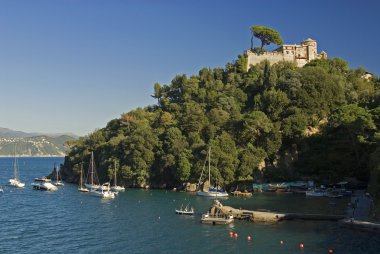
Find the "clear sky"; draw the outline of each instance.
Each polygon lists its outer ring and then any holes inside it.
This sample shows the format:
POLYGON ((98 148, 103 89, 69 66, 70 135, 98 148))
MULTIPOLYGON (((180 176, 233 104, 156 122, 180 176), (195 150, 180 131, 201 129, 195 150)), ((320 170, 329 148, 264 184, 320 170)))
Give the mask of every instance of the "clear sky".
POLYGON ((280 32, 285 43, 294 44, 310 37, 318 41, 318 51, 325 50, 329 57, 339 57, 349 62, 350 66, 355 68, 361 66, 376 74, 380 75, 380 1, 372 0, 355 1, 345 0, 292 1, 216 0, 170 1, 144 0, 0 0, 0 127, 30 132, 71 132, 84 136, 98 128, 104 127, 107 122, 136 107, 143 107, 154 103, 152 96, 154 83, 168 84, 176 74, 196 74, 202 67, 224 67, 226 63, 235 60, 237 56, 250 47, 250 25, 262 25, 272 27, 280 32))

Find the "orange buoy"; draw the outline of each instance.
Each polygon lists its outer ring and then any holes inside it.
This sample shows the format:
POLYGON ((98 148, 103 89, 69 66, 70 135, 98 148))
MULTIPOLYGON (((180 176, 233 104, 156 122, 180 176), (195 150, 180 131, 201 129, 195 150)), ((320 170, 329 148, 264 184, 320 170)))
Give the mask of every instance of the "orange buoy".
POLYGON ((249 241, 251 240, 251 236, 248 235, 247 238, 248 242, 249 241))
POLYGON ((231 239, 233 236, 233 232, 230 232, 229 235, 231 239))
POLYGON ((329 249, 328 253, 331 254, 333 253, 333 250, 331 249, 329 249))
POLYGON ((304 244, 302 243, 298 246, 302 249, 304 248, 304 244))
POLYGON ((283 245, 284 243, 283 239, 282 241, 281 239, 280 244, 283 245))
POLYGON ((237 238, 238 236, 237 232, 236 234, 235 232, 234 237, 237 238))

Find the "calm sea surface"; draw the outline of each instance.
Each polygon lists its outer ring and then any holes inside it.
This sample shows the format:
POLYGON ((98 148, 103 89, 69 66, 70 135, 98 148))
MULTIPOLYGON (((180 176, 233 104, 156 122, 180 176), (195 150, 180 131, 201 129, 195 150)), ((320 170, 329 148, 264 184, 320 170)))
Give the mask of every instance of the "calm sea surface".
MULTIPOLYGON (((192 194, 157 190, 148 190, 128 189, 113 200, 103 200, 85 193, 78 192, 76 185, 67 184, 54 193, 33 190, 31 186, 33 178, 43 176, 51 172, 54 163, 63 163, 63 158, 19 158, 20 177, 26 184, 25 189, 15 189, 7 186, 7 181, 13 175, 12 158, 0 158, 0 182, 5 192, 0 194, 0 253, 210 253, 327 253, 330 248, 336 253, 380 253, 380 236, 375 234, 342 228, 334 222, 288 221, 273 224, 255 223, 243 221, 235 221, 232 225, 220 226, 204 225, 200 223, 200 216, 212 205, 212 200, 192 194), (174 209, 189 203, 195 207, 197 215, 191 217, 179 216, 174 213, 174 209), (237 232, 239 236, 236 240, 229 237, 229 232, 237 232), (301 242, 305 245, 303 251, 298 247, 301 242), (247 235, 251 235, 251 241, 247 240, 247 235), (281 246, 280 241, 285 242, 281 246)), ((222 204, 249 209, 265 209, 282 212, 322 212, 332 214, 343 213, 347 199, 334 200, 338 205, 329 205, 329 200, 324 198, 307 198, 303 195, 289 194, 256 194, 251 198, 240 198, 232 197, 222 200, 222 204)))

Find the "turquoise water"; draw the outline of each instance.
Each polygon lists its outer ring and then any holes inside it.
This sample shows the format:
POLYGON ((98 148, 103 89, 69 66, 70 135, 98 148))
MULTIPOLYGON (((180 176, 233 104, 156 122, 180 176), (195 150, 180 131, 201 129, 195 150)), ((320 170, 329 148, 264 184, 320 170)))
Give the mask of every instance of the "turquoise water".
MULTIPOLYGON (((122 253, 327 253, 330 248, 336 253, 380 253, 380 236, 375 234, 342 228, 334 222, 288 221, 272 224, 237 221, 230 225, 213 226, 200 224, 200 215, 212 205, 212 200, 192 194, 167 191, 128 189, 114 200, 107 201, 77 191, 77 186, 68 184, 53 193, 34 190, 30 187, 33 179, 50 173, 54 163, 61 163, 63 158, 19 158, 20 177, 26 184, 25 189, 14 189, 5 185, 12 173, 12 158, 0 158, 0 181, 5 190, 0 196, 0 253, 32 253, 49 252, 62 253, 122 253), (174 209, 191 202, 196 210, 196 215, 192 217, 181 216, 174 214, 174 209), (238 238, 229 238, 229 232, 238 232, 238 238), (301 242, 305 245, 303 251, 298 247, 301 242), (247 240, 247 235, 251 235, 251 241, 247 240)), ((329 199, 319 198, 307 198, 302 195, 269 193, 271 194, 256 194, 251 198, 243 198, 231 197, 222 201, 223 204, 248 209, 265 209, 282 212, 323 212, 331 214, 341 214, 348 200, 340 198, 335 206, 328 205, 329 199)))

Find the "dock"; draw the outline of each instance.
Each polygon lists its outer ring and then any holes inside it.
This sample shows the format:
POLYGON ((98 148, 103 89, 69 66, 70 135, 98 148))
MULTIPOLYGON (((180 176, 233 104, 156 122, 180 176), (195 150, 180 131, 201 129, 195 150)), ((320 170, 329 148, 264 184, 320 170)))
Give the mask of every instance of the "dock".
POLYGON ((329 221, 338 221, 344 219, 346 215, 338 215, 316 214, 290 213, 278 213, 270 211, 258 211, 241 209, 237 209, 230 206, 223 206, 217 199, 214 202, 213 208, 220 210, 221 213, 228 215, 233 215, 234 219, 247 220, 255 222, 275 222, 283 220, 315 220, 322 221, 320 220, 329 221))

